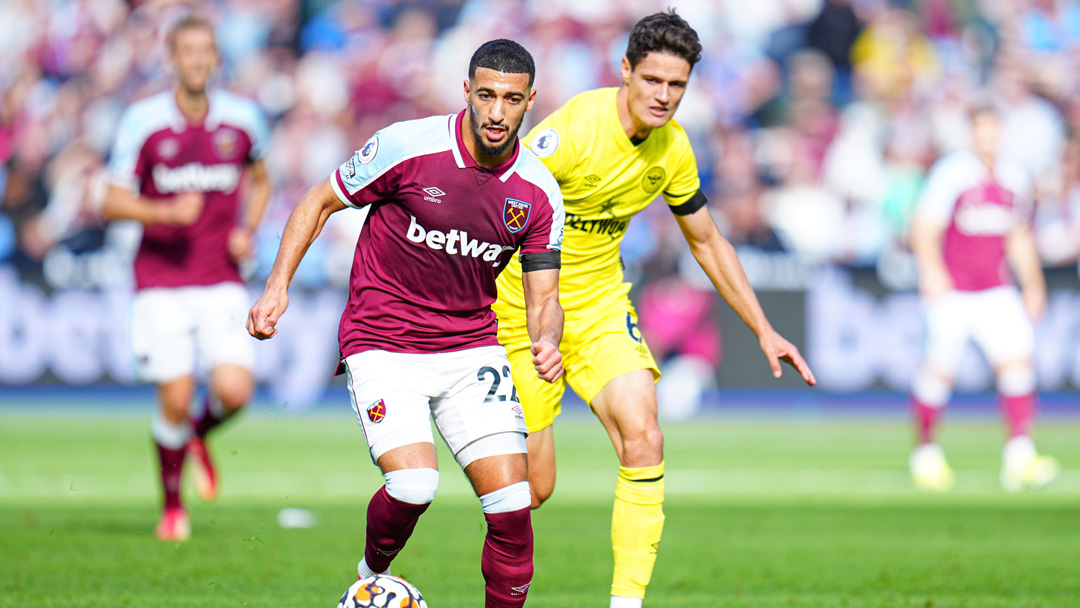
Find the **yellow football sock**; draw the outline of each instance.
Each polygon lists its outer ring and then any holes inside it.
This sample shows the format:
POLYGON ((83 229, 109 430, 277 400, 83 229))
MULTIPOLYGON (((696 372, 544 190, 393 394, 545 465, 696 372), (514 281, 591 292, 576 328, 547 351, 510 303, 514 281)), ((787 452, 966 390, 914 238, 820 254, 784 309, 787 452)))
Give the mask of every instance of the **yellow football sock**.
POLYGON ((643 598, 653 570, 662 533, 664 518, 662 507, 664 492, 664 463, 655 466, 631 468, 620 467, 615 496, 612 523, 612 544, 614 556, 614 571, 611 595, 620 597, 643 598))

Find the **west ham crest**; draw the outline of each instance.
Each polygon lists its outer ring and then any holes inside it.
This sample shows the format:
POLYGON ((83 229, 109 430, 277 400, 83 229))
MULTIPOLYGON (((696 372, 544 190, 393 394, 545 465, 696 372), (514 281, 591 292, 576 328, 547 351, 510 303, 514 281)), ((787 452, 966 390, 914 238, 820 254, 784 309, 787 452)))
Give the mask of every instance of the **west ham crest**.
POLYGON ((525 227, 529 219, 531 211, 531 203, 511 198, 507 198, 505 202, 504 211, 504 222, 507 228, 513 233, 517 233, 525 227))
POLYGON ((384 400, 380 399, 367 408, 367 414, 370 421, 376 424, 380 423, 386 417, 386 408, 384 402, 384 400))
POLYGON ((176 139, 168 138, 160 141, 157 146, 157 152, 159 156, 165 159, 170 159, 174 157, 179 153, 180 145, 176 139))
POLYGON ((232 129, 220 129, 212 135, 212 141, 216 154, 223 160, 228 160, 232 158, 237 151, 238 139, 238 135, 236 131, 232 129))

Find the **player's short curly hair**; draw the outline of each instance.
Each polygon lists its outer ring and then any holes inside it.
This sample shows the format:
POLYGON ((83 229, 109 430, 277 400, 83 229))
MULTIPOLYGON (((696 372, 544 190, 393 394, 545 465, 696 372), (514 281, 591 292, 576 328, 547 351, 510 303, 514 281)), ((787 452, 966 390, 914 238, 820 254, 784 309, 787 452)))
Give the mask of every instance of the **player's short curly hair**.
POLYGON ((477 49, 471 58, 468 75, 470 80, 474 79, 477 68, 487 68, 504 73, 521 74, 529 74, 529 88, 533 85, 535 74, 535 64, 532 56, 524 47, 513 41, 506 39, 497 39, 486 42, 477 49))
POLYGON ((635 24, 630 34, 626 52, 626 56, 632 70, 649 52, 664 52, 673 54, 685 59, 692 69, 701 58, 702 45, 696 31, 682 18, 678 15, 672 7, 666 12, 660 12, 644 17, 635 24))

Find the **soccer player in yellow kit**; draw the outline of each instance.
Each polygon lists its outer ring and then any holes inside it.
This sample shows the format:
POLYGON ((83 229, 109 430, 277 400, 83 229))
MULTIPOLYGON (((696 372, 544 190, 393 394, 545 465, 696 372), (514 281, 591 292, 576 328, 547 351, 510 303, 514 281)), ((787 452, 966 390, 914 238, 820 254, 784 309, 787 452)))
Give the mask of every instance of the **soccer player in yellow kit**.
MULTIPOLYGON (((641 335, 621 267, 619 247, 631 217, 663 194, 697 260, 722 296, 755 333, 775 376, 781 376, 780 360, 792 365, 811 386, 816 380, 796 348, 771 328, 748 282, 733 248, 718 230, 707 208, 687 134, 672 118, 685 91, 692 67, 700 58, 701 45, 695 31, 673 11, 646 16, 633 27, 621 69, 622 86, 589 91, 576 96, 535 127, 527 138, 531 149, 553 173, 563 193, 566 215, 559 290, 566 320, 560 349, 564 354, 565 381, 587 402, 606 428, 620 461, 612 523, 614 563, 611 608, 640 608, 653 568, 664 522, 662 507, 664 488, 663 437, 657 422, 656 380, 660 371, 641 335)), ((555 452, 552 425, 558 414, 565 384, 537 381, 527 330, 520 263, 514 260, 498 279, 499 298, 494 308, 499 318, 498 339, 507 349, 528 428, 529 478, 535 509, 552 494, 555 480, 555 452)))

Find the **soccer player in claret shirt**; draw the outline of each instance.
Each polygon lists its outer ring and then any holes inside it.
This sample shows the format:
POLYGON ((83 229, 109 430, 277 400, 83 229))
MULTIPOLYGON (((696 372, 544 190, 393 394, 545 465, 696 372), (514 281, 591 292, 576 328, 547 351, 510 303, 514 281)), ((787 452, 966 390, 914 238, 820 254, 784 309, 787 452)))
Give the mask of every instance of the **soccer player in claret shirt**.
POLYGON ((1046 304, 1046 289, 1032 233, 1033 189, 1024 167, 1008 159, 1000 144, 1000 118, 992 105, 980 104, 970 113, 974 148, 940 158, 931 171, 912 226, 911 245, 918 264, 920 292, 927 322, 924 358, 913 385, 912 399, 919 441, 910 458, 911 473, 917 488, 941 492, 951 488, 955 478, 934 435, 942 412, 951 395, 955 371, 969 337, 979 346, 994 369, 1009 436, 1003 451, 1000 482, 1008 492, 1046 485, 1059 474, 1056 460, 1037 454, 1032 437, 1036 396, 1036 379, 1033 365, 1034 333, 1032 320, 1042 317, 1046 304), (1009 271, 1010 265, 1021 286, 1018 290, 1009 271))
MULTIPOLYGON (((660 372, 636 325, 637 319, 627 294, 631 286, 624 281, 618 248, 631 218, 662 194, 697 259, 720 293, 755 333, 775 376, 781 375, 780 360, 793 365, 807 383, 814 384, 813 376, 795 347, 771 328, 747 280, 734 250, 717 229, 700 188, 695 159, 685 132, 672 118, 685 91, 694 64, 700 59, 701 45, 694 30, 673 12, 650 15, 634 25, 623 62, 621 87, 593 90, 576 96, 536 126, 525 140, 558 180, 568 212, 559 292, 567 316, 562 346, 565 357, 566 381, 590 406, 608 432, 620 462, 612 521, 614 564, 611 607, 640 607, 653 568, 663 526, 664 468, 661 430, 658 425, 655 382, 660 372)), ((559 411, 565 384, 538 383, 530 373, 531 357, 519 266, 513 263, 499 279, 499 299, 494 308, 499 317, 499 340, 506 345, 528 424, 529 471, 534 506, 538 506, 553 493, 556 461, 552 424, 559 411)))
POLYGON ((496 278, 518 250, 533 373, 543 383, 561 378, 560 342, 563 316, 558 299, 558 277, 564 216, 558 184, 540 161, 517 141, 517 131, 534 98, 532 56, 513 41, 497 40, 483 44, 473 55, 464 89, 467 108, 457 114, 396 123, 376 133, 354 156, 307 194, 290 217, 265 291, 251 310, 247 328, 261 340, 276 334, 275 325, 287 306, 287 289, 301 258, 331 213, 347 208, 371 208, 355 252, 348 301, 340 323, 341 368, 348 374, 348 389, 372 458, 386 478, 368 505, 365 554, 357 569, 360 577, 386 572, 434 497, 439 477, 431 417, 478 495, 488 526, 481 562, 488 608, 522 607, 532 576, 532 535, 524 418, 504 348, 497 341, 495 316, 490 307, 496 296, 496 278))
POLYGON ((186 17, 169 31, 168 48, 178 81, 176 87, 133 104, 121 118, 109 165, 110 182, 103 211, 108 219, 136 219, 145 226, 134 264, 136 291, 133 307, 131 336, 138 378, 157 384, 160 409, 151 426, 159 456, 164 494, 164 513, 154 533, 164 541, 186 540, 191 532, 187 514, 181 503, 180 484, 185 454, 194 461, 198 494, 207 501, 217 496, 217 480, 204 440, 206 434, 245 405, 253 389, 254 343, 243 329, 249 299, 237 263, 252 252, 252 239, 272 190, 262 160, 268 136, 262 114, 253 103, 221 90, 207 90, 208 82, 219 61, 212 26, 197 17, 186 17), (195 364, 197 356, 210 376, 203 412, 192 421, 187 413, 196 389, 195 364))

